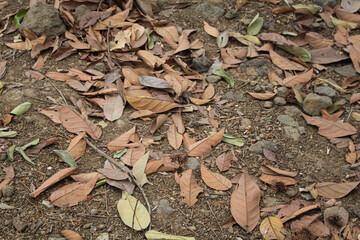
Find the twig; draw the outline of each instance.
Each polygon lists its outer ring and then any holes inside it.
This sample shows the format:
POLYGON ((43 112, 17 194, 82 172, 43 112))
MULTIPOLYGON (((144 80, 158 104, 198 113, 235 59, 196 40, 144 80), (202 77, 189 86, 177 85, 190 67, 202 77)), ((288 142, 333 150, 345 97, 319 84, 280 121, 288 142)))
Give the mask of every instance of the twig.
POLYGON ((68 105, 68 104, 62 92, 57 88, 55 84, 53 84, 51 80, 48 78, 46 78, 50 83, 59 93, 63 99, 66 105, 68 105))
POLYGON ((135 179, 129 168, 116 161, 116 160, 109 156, 104 152, 98 148, 91 142, 86 138, 85 138, 88 145, 92 148, 102 156, 119 168, 123 171, 126 172, 129 176, 129 180, 135 184, 139 189, 142 194, 147 206, 148 211, 150 216, 150 219, 149 230, 151 230, 151 206, 149 202, 145 192, 138 182, 135 179))
POLYGON ((40 228, 44 223, 45 222, 40 221, 36 226, 32 232, 31 233, 31 234, 35 234, 40 228))
POLYGON ((215 218, 218 225, 221 231, 222 233, 223 231, 223 230, 216 216, 211 207, 211 206, 208 201, 206 201, 209 208, 214 217, 215 218))
POLYGON ((354 107, 352 106, 348 116, 346 120, 346 122, 348 122, 353 111, 354 107))
POLYGON ((101 0, 97 8, 97 13, 100 9, 101 5, 103 2, 103 0, 101 0))

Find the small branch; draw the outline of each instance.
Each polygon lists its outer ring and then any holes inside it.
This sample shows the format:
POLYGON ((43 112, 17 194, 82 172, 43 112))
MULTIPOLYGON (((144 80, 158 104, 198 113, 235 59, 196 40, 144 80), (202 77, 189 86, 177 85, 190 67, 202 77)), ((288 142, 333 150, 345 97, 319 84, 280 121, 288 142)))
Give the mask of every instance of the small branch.
POLYGON ((46 78, 50 83, 59 93, 63 99, 66 105, 68 105, 68 104, 62 92, 57 88, 55 84, 53 84, 51 80, 48 78, 46 78))
POLYGON ((114 159, 98 148, 91 142, 86 138, 85 139, 88 145, 102 156, 119 168, 123 171, 127 173, 129 176, 129 180, 135 184, 139 189, 142 194, 147 206, 148 211, 150 216, 150 219, 149 230, 151 230, 151 206, 149 202, 145 192, 138 182, 135 179, 129 168, 118 162, 114 159))

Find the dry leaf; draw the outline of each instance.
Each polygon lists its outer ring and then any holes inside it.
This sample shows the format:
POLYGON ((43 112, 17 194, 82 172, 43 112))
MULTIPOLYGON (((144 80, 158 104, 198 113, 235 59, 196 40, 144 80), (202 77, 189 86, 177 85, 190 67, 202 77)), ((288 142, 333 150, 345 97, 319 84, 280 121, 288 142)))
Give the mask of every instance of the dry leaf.
POLYGON ((75 175, 71 175, 71 178, 78 182, 84 183, 88 182, 96 177, 97 181, 101 180, 105 178, 105 176, 97 172, 91 172, 89 173, 83 173, 75 175))
POLYGON ((351 13, 347 12, 340 8, 340 6, 336 6, 334 10, 335 10, 335 13, 338 18, 344 21, 346 21, 360 24, 360 15, 358 14, 351 13))
POLYGON ((298 85, 304 85, 311 80, 311 79, 313 75, 313 69, 310 69, 310 70, 304 73, 299 74, 292 76, 286 77, 286 78, 282 80, 283 85, 287 87, 292 87, 298 85))
POLYGON ((360 182, 353 182, 337 183, 329 182, 326 182, 322 183, 317 183, 314 188, 318 195, 328 198, 341 198, 345 196, 350 193, 353 189, 355 189, 360 182))
POLYGON ((269 92, 263 93, 247 92, 247 94, 248 94, 255 99, 262 100, 266 100, 271 99, 275 96, 276 96, 277 93, 273 93, 269 92))
POLYGON ((216 164, 220 171, 226 171, 230 168, 231 164, 232 159, 233 161, 234 156, 232 152, 227 152, 222 154, 216 158, 216 164))
POLYGON ((150 128, 150 132, 153 134, 155 133, 157 129, 159 129, 168 118, 169 117, 165 114, 159 114, 153 121, 150 128))
POLYGON ((43 184, 34 191, 30 193, 30 196, 35 198, 40 194, 53 185, 58 182, 74 173, 74 172, 78 170, 78 168, 67 168, 59 171, 46 180, 43 184))
POLYGON ((86 149, 86 141, 87 140, 83 139, 86 133, 84 132, 83 132, 79 134, 79 135, 72 139, 67 149, 65 150, 67 151, 71 154, 74 159, 75 160, 76 160, 81 157, 84 153, 86 149))
POLYGON ((189 146, 189 149, 188 156, 203 156, 203 155, 208 153, 211 152, 212 148, 213 147, 217 145, 217 144, 221 142, 224 133, 224 129, 223 129, 216 133, 215 133, 208 137, 200 141, 194 143, 189 146))
POLYGON ((232 184, 230 180, 218 173, 213 172, 207 169, 206 168, 202 162, 200 167, 201 175, 201 176, 206 185, 214 189, 224 191, 230 189, 232 186, 232 184))
POLYGON ((208 103, 213 100, 211 99, 201 99, 190 97, 189 96, 190 101, 196 105, 203 105, 208 103))
POLYGON ((176 112, 171 116, 174 123, 178 132, 181 134, 183 134, 185 132, 185 128, 183 122, 181 114, 181 112, 176 112))
POLYGON ((286 70, 302 71, 306 70, 306 68, 300 64, 289 60, 286 58, 279 55, 275 52, 272 50, 269 51, 272 62, 281 69, 286 70))
POLYGON ((340 206, 334 206, 329 208, 325 209, 324 214, 324 220, 325 224, 329 229, 331 233, 336 234, 337 234, 343 230, 347 224, 349 219, 349 214, 346 209, 340 206))
POLYGON ((113 140, 107 144, 107 148, 111 151, 119 151, 123 149, 128 146, 128 144, 133 136, 134 136, 136 130, 136 126, 135 126, 128 131, 122 134, 117 138, 113 140))
POLYGON ((52 203, 54 205, 58 207, 66 207, 64 206, 70 207, 76 205, 80 202, 86 200, 88 195, 92 190, 95 184, 97 179, 95 178, 86 183, 81 183, 77 182, 70 184, 64 186, 54 192, 50 195, 49 199, 52 203))
POLYGON ((211 99, 215 94, 215 89, 212 83, 209 83, 208 87, 205 89, 202 95, 202 99, 211 99))
POLYGON ((279 185, 280 184, 283 186, 293 185, 297 183, 296 180, 293 179, 289 177, 281 176, 275 175, 277 176, 271 175, 263 174, 258 178, 261 180, 266 183, 271 185, 275 187, 279 185))
POLYGON ((323 48, 330 47, 333 45, 333 41, 328 39, 327 39, 321 35, 315 32, 309 32, 305 34, 305 39, 312 47, 317 48, 323 48))
POLYGON ((300 215, 306 212, 319 208, 319 206, 317 205, 308 205, 310 206, 306 206, 302 208, 301 208, 293 213, 289 216, 287 217, 281 218, 281 221, 284 223, 290 220, 295 218, 300 215))
POLYGON ((174 123, 169 128, 167 132, 167 137, 170 145, 176 150, 180 148, 182 142, 183 136, 177 130, 174 123))
POLYGON ((10 167, 6 167, 3 169, 6 175, 5 176, 3 181, 1 182, 0 183, 0 196, 2 195, 1 193, 1 189, 8 184, 13 180, 15 176, 14 169, 11 165, 10 167))
POLYGON ((283 176, 294 177, 298 175, 298 172, 292 172, 286 171, 273 167, 266 165, 261 165, 261 167, 260 167, 262 172, 268 175, 281 176, 283 176))
POLYGON ((285 230, 283 226, 283 224, 278 218, 274 217, 266 217, 261 223, 259 228, 262 235, 265 240, 275 240, 273 239, 281 240, 285 239, 285 235, 282 233, 286 231, 285 230))
POLYGON ((71 230, 62 230, 61 233, 67 240, 83 240, 83 238, 78 233, 71 230))
POLYGON ((325 48, 317 49, 309 51, 309 52, 311 55, 311 61, 312 63, 321 64, 326 64, 338 62, 349 58, 348 56, 343 53, 343 52, 330 47, 325 48))
POLYGON ((248 1, 249 0, 236 0, 236 4, 235 9, 237 11, 245 5, 248 1))
POLYGON ((118 180, 124 180, 128 178, 129 178, 128 174, 124 172, 119 169, 101 168, 102 169, 97 169, 97 171, 107 178, 114 180, 120 181, 118 180))
POLYGON ((32 154, 39 153, 43 148, 53 144, 59 141, 60 139, 56 137, 51 138, 46 140, 39 141, 41 142, 37 145, 33 147, 26 150, 25 152, 28 154, 32 154))
POLYGON ((250 232, 255 228, 257 224, 260 219, 260 211, 259 204, 261 195, 261 191, 257 184, 253 181, 249 175, 247 170, 244 168, 244 173, 241 175, 235 190, 231 195, 230 206, 232 215, 238 224, 244 229, 248 232, 250 232))
POLYGON ((202 188, 196 183, 195 177, 192 169, 188 169, 188 170, 184 172, 182 176, 180 178, 180 187, 181 191, 180 195, 184 197, 185 202, 188 206, 192 206, 198 201, 197 197, 199 193, 203 192, 202 188))
POLYGON ((138 146, 130 148, 129 147, 125 155, 122 156, 121 159, 124 163, 130 166, 133 166, 145 153, 145 146, 146 145, 137 143, 138 145, 138 146))
POLYGON ((205 32, 212 36, 216 38, 220 35, 219 31, 214 27, 210 26, 205 20, 204 22, 204 28, 205 32))
POLYGON ((150 152, 149 150, 148 152, 141 157, 133 166, 132 172, 137 182, 142 186, 147 183, 149 182, 146 176, 145 171, 149 156, 150 152))
POLYGON ((138 110, 149 110, 155 113, 159 113, 168 111, 169 110, 174 108, 181 107, 182 106, 178 104, 170 101, 159 99, 153 97, 141 96, 134 97, 130 96, 126 96, 127 101, 128 101, 131 106, 138 110))

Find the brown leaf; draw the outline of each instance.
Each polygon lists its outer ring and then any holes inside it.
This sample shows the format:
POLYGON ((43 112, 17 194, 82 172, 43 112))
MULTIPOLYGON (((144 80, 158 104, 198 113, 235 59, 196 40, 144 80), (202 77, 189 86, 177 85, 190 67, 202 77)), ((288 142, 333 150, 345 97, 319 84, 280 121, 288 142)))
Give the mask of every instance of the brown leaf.
POLYGON ((182 142, 183 136, 177 130, 174 123, 169 128, 167 132, 167 137, 170 145, 176 150, 180 148, 182 142))
POLYGON ((334 34, 334 38, 336 41, 337 42, 341 44, 346 45, 348 44, 349 35, 348 30, 344 27, 340 25, 336 26, 336 33, 334 34))
POLYGON ((203 163, 202 162, 200 167, 201 175, 201 176, 206 185, 213 189, 220 190, 224 191, 230 189, 232 186, 232 184, 230 180, 218 173, 213 172, 207 169, 203 163))
MULTIPOLYGON (((314 214, 316 215, 309 216, 307 215, 302 217, 298 220, 292 222, 291 225, 291 231, 294 233, 300 232, 304 230, 308 230, 310 225, 316 221, 321 215, 322 214, 314 214)), ((314 235, 319 237, 323 236, 324 237, 330 234, 329 229, 324 226, 325 227, 324 230, 323 231, 319 231, 317 235, 314 235)), ((313 229, 315 227, 313 226, 309 229, 313 229)))
POLYGON ((297 217, 297 216, 301 215, 306 212, 319 208, 319 205, 309 205, 311 206, 306 206, 296 211, 291 215, 287 217, 280 219, 283 223, 284 223, 288 221, 297 217))
POLYGON ((61 233, 67 240, 83 240, 83 238, 78 233, 71 230, 62 230, 61 233))
POLYGON ((159 129, 168 118, 169 117, 165 114, 159 114, 153 121, 151 125, 150 131, 153 135, 155 133, 157 129, 159 129))
POLYGON ((204 91, 202 95, 202 99, 211 99, 215 94, 215 89, 213 85, 213 84, 210 83, 206 89, 204 91))
POLYGON ((97 181, 101 180, 105 178, 105 176, 100 173, 96 172, 92 172, 88 173, 83 173, 75 175, 71 175, 71 178, 78 182, 85 183, 86 183, 95 178, 96 178, 97 181))
POLYGON ((121 160, 126 164, 130 166, 134 166, 135 163, 143 156, 144 156, 145 152, 145 145, 141 144, 138 145, 138 146, 130 148, 129 147, 127 151, 121 158, 121 160))
POLYGON ((74 173, 74 172, 78 170, 78 168, 66 168, 59 171, 46 180, 44 183, 42 183, 40 187, 39 187, 34 191, 30 193, 30 196, 35 198, 40 194, 46 190, 50 187, 58 182, 74 173))
POLYGON ((78 204, 79 202, 84 201, 87 199, 87 195, 91 192, 97 180, 98 179, 94 178, 93 179, 86 183, 81 183, 77 182, 66 185, 57 190, 50 195, 49 199, 52 203, 54 205, 58 207, 66 207, 64 206, 70 207, 78 204))
POLYGON ((188 39, 188 35, 190 35, 185 31, 183 31, 179 39, 179 43, 177 48, 176 49, 173 54, 175 54, 188 49, 190 48, 190 43, 188 39))
POLYGON ((151 111, 147 110, 141 110, 139 111, 134 112, 129 116, 129 120, 131 120, 139 118, 148 118, 157 116, 156 114, 151 111))
POLYGON ((271 70, 268 71, 268 76, 270 83, 276 86, 277 85, 283 85, 283 80, 278 76, 277 76, 275 72, 271 70))
POLYGON ((219 31, 214 27, 210 26, 206 21, 203 21, 204 25, 204 28, 205 32, 212 36, 216 38, 220 35, 219 31))
POLYGON ((255 228, 258 223, 260 219, 260 211, 259 204, 261 195, 261 191, 257 184, 253 181, 249 175, 247 170, 244 168, 244 173, 241 175, 235 190, 231 195, 230 206, 232 215, 238 224, 244 229, 248 232, 250 232, 255 228))
POLYGON ((67 41, 70 45, 72 48, 81 50, 90 49, 90 45, 79 40, 77 38, 75 35, 67 31, 65 32, 65 36, 68 40, 69 39, 73 41, 67 41))
POLYGON ((123 149, 128 146, 128 144, 134 135, 136 131, 136 126, 135 126, 129 130, 107 144, 107 148, 111 151, 119 151, 123 149))
POLYGON ((343 52, 330 47, 325 48, 318 49, 312 50, 308 52, 311 54, 312 59, 312 63, 321 64, 328 64, 338 62, 349 58, 348 56, 343 53, 343 52))
POLYGON ((208 103, 212 101, 212 99, 199 99, 197 98, 189 97, 190 101, 196 105, 203 105, 208 103))
POLYGON ((105 168, 101 168, 96 170, 107 178, 109 178, 113 180, 124 180, 128 178, 129 178, 128 174, 120 170, 116 169, 105 168))
POLYGON ((216 164, 219 169, 221 172, 226 171, 230 168, 231 164, 232 159, 233 161, 234 156, 232 152, 227 152, 222 154, 216 158, 216 164))
POLYGON ((198 201, 197 197, 199 193, 203 192, 202 188, 196 183, 195 177, 192 169, 188 169, 188 170, 184 172, 182 176, 180 178, 180 188, 181 192, 180 195, 184 197, 185 202, 188 206, 192 206, 198 201))
POLYGON ((7 2, 9 1, 3 1, 5 2, 1 2, 0 5, 0 10, 6 7, 6 5, 7 7, 9 3, 7 2))
POLYGON ((79 135, 72 139, 67 149, 65 150, 67 151, 71 154, 74 159, 75 160, 76 160, 81 157, 84 153, 86 148, 86 141, 87 140, 83 139, 86 133, 84 132, 83 132, 79 134, 79 135))
POLYGON ((175 26, 170 26, 166 27, 154 27, 155 32, 161 36, 162 36, 164 41, 173 49, 176 49, 177 47, 177 43, 179 40, 179 35, 178 31, 175 26))
POLYGON ((150 52, 148 51, 143 50, 139 50, 138 52, 137 50, 137 55, 149 66, 152 68, 158 67, 166 62, 162 59, 156 56, 150 52))
POLYGON ((57 109, 59 113, 59 118, 64 127, 69 131, 73 133, 78 133, 84 131, 88 133, 94 140, 99 139, 102 133, 101 129, 100 128, 85 117, 75 112, 67 106, 61 106, 57 108, 57 109))
POLYGON ((181 112, 176 112, 171 116, 174 123, 178 132, 181 134, 183 134, 185 132, 185 128, 183 122, 181 114, 181 112))
POLYGON ((26 150, 25 152, 28 154, 32 154, 39 153, 43 148, 53 144, 59 141, 60 139, 56 137, 51 138, 46 140, 39 141, 41 142, 37 145, 33 147, 26 150))
POLYGON ((305 84, 310 81, 313 75, 313 69, 310 69, 310 70, 304 73, 303 73, 296 75, 287 77, 284 79, 283 80, 283 85, 287 87, 291 87, 302 84, 305 84))
POLYGON ((273 10, 273 14, 276 15, 285 13, 294 11, 294 10, 291 6, 285 5, 281 5, 283 6, 280 6, 276 8, 273 10))
POLYGON ((189 136, 189 133, 186 132, 185 134, 184 132, 183 138, 183 142, 185 149, 189 151, 191 145, 195 143, 197 141, 189 136))
POLYGON ((153 97, 141 96, 134 97, 130 96, 126 96, 127 101, 128 101, 131 106, 138 110, 149 110, 155 113, 159 113, 168 111, 169 110, 174 108, 181 107, 182 106, 178 104, 170 101, 158 99, 153 97))
POLYGON ((41 108, 37 109, 38 112, 43 114, 50 118, 54 123, 59 123, 57 124, 63 123, 60 120, 59 112, 57 111, 51 110, 39 109, 41 108))
POLYGON ((64 81, 71 80, 73 77, 67 74, 58 72, 47 72, 49 73, 44 74, 48 77, 54 80, 60 81, 64 81))
POLYGON ((25 76, 29 78, 33 78, 37 80, 41 80, 45 78, 45 76, 39 72, 37 71, 32 70, 28 70, 25 72, 25 76))
POLYGON ((283 176, 294 177, 298 175, 298 172, 290 172, 286 171, 273 167, 266 165, 261 165, 261 167, 260 168, 263 173, 270 175, 279 176, 283 176))
POLYGON ((6 175, 5 176, 3 181, 1 182, 0 183, 0 197, 1 195, 1 189, 8 184, 13 180, 15 175, 14 170, 14 169, 11 165, 10 167, 6 167, 3 169, 6 175))
POLYGON ((355 93, 351 96, 350 100, 350 104, 354 103, 360 100, 360 93, 355 93))
POLYGON ((297 181, 289 177, 282 176, 276 175, 275 176, 273 175, 262 174, 259 178, 261 180, 266 183, 275 187, 276 185, 277 187, 279 183, 280 184, 284 186, 293 185, 297 183, 297 181))
POLYGON ((334 10, 335 10, 335 13, 339 19, 350 22, 358 23, 359 25, 360 21, 360 15, 358 14, 350 13, 345 11, 338 6, 336 6, 334 10))
POLYGON ((269 92, 263 93, 247 92, 247 94, 248 94, 255 99, 262 100, 266 100, 271 99, 275 96, 276 96, 277 93, 273 93, 269 92))
POLYGON ((189 149, 188 156, 203 156, 203 155, 208 153, 211 152, 212 148, 213 147, 217 145, 217 144, 221 142, 224 133, 224 129, 223 129, 216 133, 215 133, 208 137, 204 139, 194 143, 189 146, 189 149))
POLYGON ((161 160, 151 160, 149 161, 148 162, 146 166, 145 173, 147 175, 148 175, 152 173, 157 172, 158 170, 163 164, 161 160))
POLYGON ((317 191, 318 195, 328 198, 341 198, 345 196, 350 193, 353 189, 357 187, 357 186, 360 182, 353 182, 337 183, 329 182, 325 182, 323 183, 319 183, 315 184, 315 190, 317 191))
POLYGON ((264 148, 263 151, 263 153, 266 159, 271 160, 269 161, 277 162, 277 157, 276 153, 275 153, 270 150, 266 148, 264 148))
POLYGON ((103 20, 111 16, 112 12, 110 11, 99 12, 97 11, 92 11, 85 13, 81 18, 79 24, 79 26, 81 30, 93 25, 99 20, 103 20))
POLYGON ((327 120, 323 118, 317 117, 311 117, 307 115, 302 113, 302 115, 305 119, 307 123, 319 127, 318 132, 321 135, 326 137, 330 139, 332 138, 341 137, 354 134, 357 133, 357 129, 350 124, 349 123, 345 123, 327 120))
POLYGON ((270 57, 273 63, 280 68, 284 70, 289 70, 302 71, 306 70, 306 68, 300 64, 289 60, 286 58, 279 55, 275 52, 272 50, 270 50, 269 53, 270 53, 270 57))
POLYGON ((333 45, 333 41, 328 39, 327 39, 321 35, 315 32, 309 32, 305 34, 305 39, 312 47, 317 48, 323 48, 330 47, 333 45))
POLYGON ((245 5, 248 1, 249 0, 236 0, 236 4, 235 9, 237 11, 245 5))

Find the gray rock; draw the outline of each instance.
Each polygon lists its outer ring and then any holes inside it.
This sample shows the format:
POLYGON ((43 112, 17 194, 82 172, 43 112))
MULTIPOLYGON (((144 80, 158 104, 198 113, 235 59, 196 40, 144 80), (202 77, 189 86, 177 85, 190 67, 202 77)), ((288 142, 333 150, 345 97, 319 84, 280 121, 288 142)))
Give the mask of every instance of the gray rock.
POLYGON ((298 127, 299 132, 301 135, 305 135, 306 133, 306 131, 304 127, 303 126, 299 126, 301 127, 298 127))
POLYGON ((96 239, 97 240, 109 240, 109 233, 103 233, 99 235, 96 239))
POLYGON ((100 224, 98 228, 100 230, 102 230, 106 228, 106 225, 102 224, 100 224))
POLYGON ((320 95, 322 95, 330 97, 335 97, 337 94, 336 90, 332 89, 334 88, 328 87, 316 87, 315 92, 316 93, 320 95))
POLYGON ((296 189, 290 189, 286 191, 286 195, 290 198, 294 198, 293 197, 297 196, 298 192, 296 189))
POLYGON ((262 154, 263 153, 263 149, 266 148, 276 153, 279 153, 280 151, 280 149, 278 145, 270 141, 264 140, 263 140, 256 142, 257 143, 251 145, 249 149, 250 152, 262 154))
POLYGON ((271 101, 265 101, 264 106, 266 108, 272 108, 273 106, 273 102, 271 101))
POLYGON ((92 215, 96 215, 98 213, 97 209, 91 209, 90 214, 92 215))
POLYGON ((212 61, 208 58, 206 56, 202 56, 197 58, 192 59, 192 62, 195 69, 196 70, 200 72, 205 72, 211 67, 212 63, 212 61))
POLYGON ((240 102, 242 102, 246 100, 246 98, 243 93, 235 93, 231 91, 230 91, 225 94, 225 98, 231 101, 240 102))
POLYGON ((246 127, 252 126, 251 125, 251 120, 246 118, 245 118, 241 120, 241 126, 246 127))
POLYGON ((51 202, 47 200, 43 200, 42 203, 42 204, 48 208, 54 208, 54 207, 51 203, 51 202))
POLYGON ((299 116, 301 114, 301 110, 295 106, 286 106, 285 114, 292 116, 299 116))
POLYGON ((211 76, 207 76, 206 79, 209 83, 215 83, 221 80, 221 77, 216 75, 209 75, 211 76))
POLYGON ((308 114, 312 116, 319 115, 320 115, 322 109, 325 109, 331 106, 332 104, 332 99, 326 96, 320 96, 314 93, 311 93, 307 95, 303 102, 303 110, 308 114))
POLYGON ((299 127, 299 123, 294 120, 291 116, 287 115, 280 115, 277 117, 277 121, 281 122, 280 123, 288 126, 299 127))
POLYGON ((87 223, 83 225, 83 229, 89 229, 92 225, 92 223, 87 223))
POLYGON ((286 87, 281 87, 277 88, 278 92, 280 95, 284 95, 288 90, 288 88, 286 87))
POLYGON ((230 20, 235 18, 239 16, 239 12, 234 9, 231 9, 227 11, 224 17, 226 18, 224 19, 230 20))
POLYGON ((260 85, 256 85, 254 89, 255 92, 261 92, 263 90, 260 85))
POLYGON ((157 208, 157 213, 160 214, 170 215, 175 212, 175 208, 174 210, 170 205, 168 200, 166 199, 162 199, 161 201, 160 199, 159 206, 157 208))
POLYGON ((97 232, 97 227, 95 226, 91 226, 90 228, 90 232, 93 233, 97 232))
POLYGON ((211 194, 210 197, 211 199, 215 199, 219 197, 219 195, 215 194, 211 194))
POLYGON ((295 128, 290 126, 286 126, 284 127, 285 133, 285 135, 290 138, 294 140, 294 141, 298 141, 300 138, 300 134, 297 128, 295 128))
POLYGON ((280 97, 275 97, 275 99, 273 101, 275 105, 281 106, 286 105, 286 100, 284 98, 280 97))
POLYGON ((78 6, 75 10, 75 13, 76 21, 79 23, 82 17, 87 13, 91 11, 86 5, 82 5, 78 6))
POLYGON ((334 8, 336 6, 337 2, 337 0, 313 0, 314 4, 316 4, 322 7, 326 7, 324 6, 328 5, 332 8, 334 8))
POLYGON ((25 222, 21 221, 20 217, 15 217, 13 220, 13 225, 15 229, 19 232, 24 232, 28 226, 29 225, 25 222))
POLYGON ((66 28, 63 22, 60 17, 58 10, 51 5, 42 3, 43 2, 38 2, 32 6, 25 16, 20 26, 20 31, 23 32, 27 28, 33 32, 36 36, 46 35, 48 38, 53 39, 65 33, 66 28))
POLYGON ((267 72, 268 72, 271 61, 267 59, 260 57, 256 58, 254 58, 247 61, 245 61, 240 64, 240 68, 248 74, 246 75, 253 76, 267 76, 267 72))
POLYGON ((225 10, 219 7, 213 5, 207 2, 203 2, 205 3, 202 3, 196 7, 196 11, 200 14, 208 21, 211 23, 214 23, 218 21, 220 17, 224 15, 225 11, 225 10))
POLYGON ((105 63, 101 62, 100 62, 96 64, 95 63, 94 70, 95 70, 105 74, 109 72, 109 71, 105 63))
POLYGON ((346 65, 338 67, 335 68, 335 72, 342 76, 347 77, 352 77, 356 75, 356 71, 352 64, 347 64, 349 65, 346 65))
POLYGON ((159 16, 165 17, 167 18, 171 16, 175 12, 174 9, 168 9, 164 10, 160 12, 159 11, 159 16))
POLYGON ((15 191, 15 187, 11 185, 5 185, 1 190, 4 198, 5 197, 12 197, 14 195, 15 191))
POLYGON ((187 161, 187 164, 186 164, 188 168, 195 170, 198 168, 199 168, 200 164, 198 160, 194 157, 189 157, 187 161))

